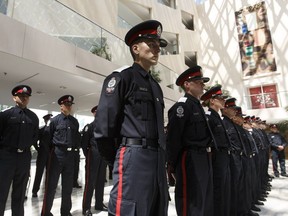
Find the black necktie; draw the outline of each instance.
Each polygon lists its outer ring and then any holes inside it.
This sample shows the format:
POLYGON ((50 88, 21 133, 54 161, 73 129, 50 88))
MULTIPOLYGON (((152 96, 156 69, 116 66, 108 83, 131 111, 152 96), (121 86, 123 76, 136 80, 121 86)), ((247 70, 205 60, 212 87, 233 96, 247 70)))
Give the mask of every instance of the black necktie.
POLYGON ((164 123, 163 110, 160 100, 161 93, 158 91, 159 87, 156 83, 157 82, 151 79, 153 79, 149 73, 149 80, 152 90, 154 104, 156 115, 157 124, 158 134, 159 144, 161 148, 165 150, 166 148, 165 142, 164 127, 164 123))

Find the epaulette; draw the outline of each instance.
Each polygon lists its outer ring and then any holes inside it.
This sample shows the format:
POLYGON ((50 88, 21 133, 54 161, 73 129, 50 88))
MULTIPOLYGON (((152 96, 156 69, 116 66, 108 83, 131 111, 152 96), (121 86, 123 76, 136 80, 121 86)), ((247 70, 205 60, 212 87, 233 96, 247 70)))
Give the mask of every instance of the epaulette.
POLYGON ((211 110, 210 112, 209 110, 204 113, 207 115, 211 115, 211 110))
POLYGON ((182 102, 185 103, 187 99, 187 97, 181 97, 178 101, 178 102, 182 102))
POLYGON ((0 111, 3 112, 13 108, 15 106, 10 106, 12 107, 8 107, 0 111))
POLYGON ((126 70, 128 68, 132 66, 125 65, 119 68, 114 70, 113 73, 118 72, 118 73, 124 71, 122 70, 126 70))

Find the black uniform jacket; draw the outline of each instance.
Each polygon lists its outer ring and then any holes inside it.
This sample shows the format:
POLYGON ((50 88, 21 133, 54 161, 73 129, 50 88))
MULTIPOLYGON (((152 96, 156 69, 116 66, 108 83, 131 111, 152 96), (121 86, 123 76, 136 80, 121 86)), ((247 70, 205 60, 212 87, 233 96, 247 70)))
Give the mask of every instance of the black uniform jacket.
POLYGON ((79 124, 77 120, 77 119, 70 115, 66 116, 62 113, 60 113, 52 119, 51 120, 49 127, 47 127, 49 131, 51 141, 53 145, 67 148, 72 147, 76 148, 80 145, 80 141, 79 124))
POLYGON ((87 153, 88 149, 92 147, 92 146, 97 147, 97 143, 95 137, 94 138, 95 121, 94 121, 91 123, 86 125, 83 130, 82 132, 81 143, 81 147, 85 156, 87 156, 87 153))
POLYGON ((285 146, 283 147, 287 146, 287 143, 284 137, 279 133, 269 133, 268 136, 271 146, 272 151, 273 150, 277 150, 277 147, 280 146, 285 146))
POLYGON ((22 109, 17 106, 13 107, 0 113, 0 147, 8 147, 14 149, 24 149, 28 150, 31 146, 31 145, 36 143, 37 141, 38 134, 39 120, 36 114, 30 110, 26 108, 22 109))
POLYGON ((195 147, 204 148, 208 147, 211 143, 212 138, 210 132, 208 128, 205 114, 199 100, 189 94, 185 94, 185 96, 179 99, 178 102, 173 105, 168 112, 169 121, 168 124, 167 145, 168 161, 171 166, 175 169, 178 159, 185 148, 195 147))
POLYGON ((206 112, 206 114, 208 118, 211 130, 214 136, 216 142, 216 146, 214 147, 223 148, 230 148, 230 143, 224 126, 221 118, 219 114, 214 110, 209 108, 208 112, 206 112))
POLYGON ((238 153, 242 152, 243 154, 244 150, 244 143, 243 145, 242 140, 238 130, 237 129, 238 126, 230 119, 228 117, 224 116, 223 121, 223 123, 226 129, 230 142, 231 146, 231 150, 234 151, 238 152, 238 153))
POLYGON ((131 138, 143 138, 155 140, 156 139, 161 147, 165 150, 164 126, 163 111, 164 107, 163 94, 159 84, 139 65, 135 63, 132 66, 120 72, 114 72, 105 79, 103 86, 95 120, 96 121, 95 136, 97 140, 98 148, 102 156, 108 161, 113 162, 116 153, 115 144, 115 139, 120 140, 124 137, 131 138))

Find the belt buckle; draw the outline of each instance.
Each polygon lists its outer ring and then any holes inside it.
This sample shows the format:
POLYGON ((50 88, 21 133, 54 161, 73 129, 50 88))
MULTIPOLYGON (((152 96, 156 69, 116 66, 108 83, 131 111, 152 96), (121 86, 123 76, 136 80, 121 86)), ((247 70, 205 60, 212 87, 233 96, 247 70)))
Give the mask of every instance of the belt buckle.
POLYGON ((242 156, 243 152, 240 152, 240 156, 242 156))
POLYGON ((17 153, 23 153, 24 151, 25 150, 19 149, 17 149, 17 153))
POLYGON ((211 147, 207 147, 206 150, 209 154, 211 151, 211 147))
POLYGON ((228 151, 228 155, 232 154, 231 153, 229 149, 228 151))
POLYGON ((72 148, 70 147, 66 149, 68 150, 66 151, 72 151, 72 148))

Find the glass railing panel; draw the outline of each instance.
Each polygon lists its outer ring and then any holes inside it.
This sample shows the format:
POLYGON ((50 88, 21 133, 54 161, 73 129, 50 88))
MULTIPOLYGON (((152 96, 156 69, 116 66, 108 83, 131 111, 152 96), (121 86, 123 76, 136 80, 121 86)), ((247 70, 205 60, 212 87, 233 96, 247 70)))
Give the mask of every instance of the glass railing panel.
MULTIPOLYGON (((102 28, 86 18, 76 13, 67 7, 54 0, 0 0, 0 11, 17 20, 43 32, 73 44, 78 47, 91 52, 116 64, 121 66, 126 65, 131 65, 133 61, 129 49, 123 40, 102 28)), ((177 75, 177 74, 168 68, 161 64, 159 64, 155 67, 156 72, 158 73, 162 83, 166 86, 173 89, 177 89, 174 85, 177 75)), ((126 29, 132 28, 129 24, 119 17, 118 16, 118 21, 122 23, 126 29)), ((161 53, 165 53, 165 49, 161 49, 161 53)))

